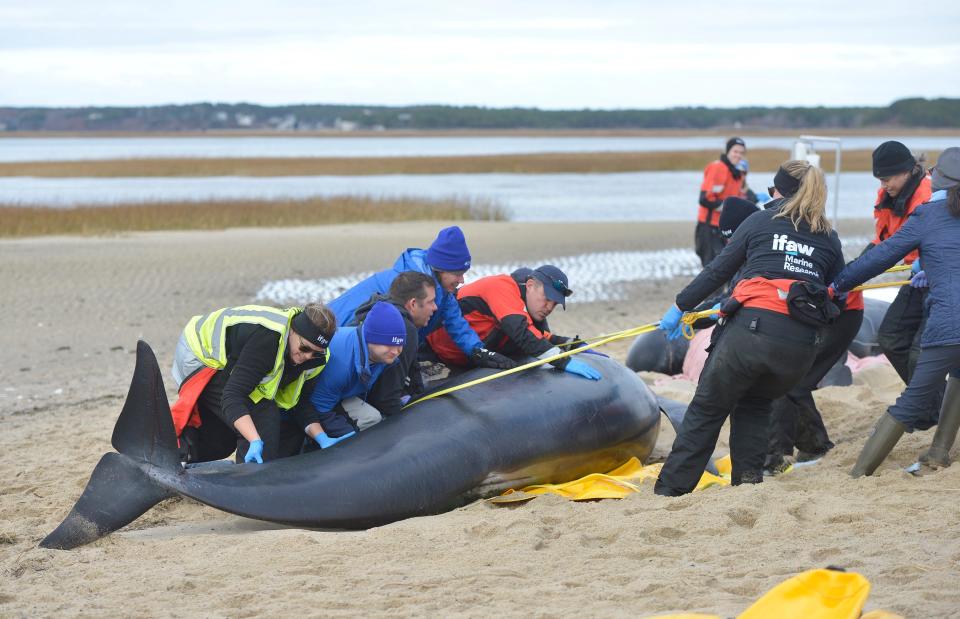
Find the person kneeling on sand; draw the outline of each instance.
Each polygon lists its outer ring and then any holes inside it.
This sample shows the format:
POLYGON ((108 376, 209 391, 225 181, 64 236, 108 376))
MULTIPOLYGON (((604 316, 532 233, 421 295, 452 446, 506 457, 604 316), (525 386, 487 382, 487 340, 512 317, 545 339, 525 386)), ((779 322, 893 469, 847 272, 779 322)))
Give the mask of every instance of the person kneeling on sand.
POLYGON ((919 206, 894 235, 864 254, 844 269, 834 281, 832 288, 839 292, 848 290, 881 273, 918 248, 922 269, 913 278, 922 277, 930 287, 926 301, 930 315, 920 341, 921 352, 906 389, 878 420, 850 474, 854 477, 871 475, 891 451, 903 433, 938 426, 930 449, 920 460, 933 467, 949 466, 949 452, 960 426, 960 337, 960 282, 955 274, 960 257, 960 148, 952 147, 943 151, 933 172, 932 185, 933 193, 929 202, 919 206), (944 397, 944 380, 951 373, 947 392, 944 397))
POLYGON ((327 348, 337 328, 333 313, 319 302, 300 308, 284 310, 254 305, 225 308, 191 318, 177 343, 172 373, 179 390, 179 398, 171 410, 180 445, 182 461, 193 463, 223 459, 235 451, 237 461, 261 463, 278 457, 282 411, 298 406, 305 381, 321 373, 327 358, 327 348))
MULTIPOLYGON (((382 421, 379 402, 369 397, 371 390, 386 369, 397 362, 406 341, 406 327, 399 311, 391 303, 377 302, 368 312, 361 326, 339 328, 330 343, 330 358, 323 372, 313 381, 309 407, 300 406, 284 417, 283 455, 290 456, 300 452, 304 433, 323 449, 329 447, 382 421)), ((313 442, 308 442, 304 449, 309 450, 314 448, 313 442)))
POLYGON ((443 326, 451 336, 457 347, 477 366, 504 369, 515 367, 515 363, 507 357, 485 348, 480 339, 463 317, 455 295, 458 287, 464 283, 464 273, 471 267, 471 256, 462 231, 458 226, 452 226, 441 230, 428 249, 407 249, 396 261, 393 267, 373 274, 329 303, 336 316, 340 326, 350 325, 358 307, 367 302, 373 294, 386 294, 392 281, 403 271, 416 271, 426 274, 434 279, 436 295, 437 311, 419 331, 420 345, 430 333, 443 326))
POLYGON ((399 310, 406 327, 406 339, 398 362, 385 369, 371 391, 370 399, 381 402, 380 412, 385 416, 397 413, 406 401, 423 393, 424 387, 418 360, 418 329, 425 327, 437 309, 434 281, 432 277, 416 271, 406 271, 399 274, 392 282, 387 295, 374 294, 368 302, 357 309, 354 324, 361 324, 376 302, 387 301, 399 310))
MULTIPOLYGON (((513 275, 497 275, 482 278, 459 289, 457 297, 464 317, 488 349, 507 355, 522 355, 545 359, 560 352, 558 346, 572 339, 550 333, 547 318, 558 305, 565 308, 566 298, 574 293, 569 287, 567 275, 554 265, 544 265, 533 270, 519 270, 513 275)), ((445 329, 440 329, 428 336, 428 342, 441 361, 450 365, 465 365, 467 360, 445 329)), ((550 363, 555 367, 593 380, 600 380, 601 374, 591 366, 571 357, 566 357, 550 363)))

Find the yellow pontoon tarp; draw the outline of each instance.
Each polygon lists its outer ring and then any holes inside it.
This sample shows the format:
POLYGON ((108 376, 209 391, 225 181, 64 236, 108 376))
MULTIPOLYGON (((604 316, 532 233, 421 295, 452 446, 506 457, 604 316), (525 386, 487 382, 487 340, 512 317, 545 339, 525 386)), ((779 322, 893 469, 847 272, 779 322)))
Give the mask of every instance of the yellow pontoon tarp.
MULTIPOLYGON (((560 484, 545 484, 528 486, 519 491, 508 490, 502 495, 488 500, 498 504, 519 502, 547 493, 554 494, 576 501, 617 498, 622 498, 639 491, 641 484, 646 480, 655 481, 659 474, 662 464, 643 466, 635 456, 616 469, 605 474, 597 473, 588 475, 579 479, 560 484)), ((729 485, 729 480, 705 472, 695 490, 701 490, 708 487, 729 485)))

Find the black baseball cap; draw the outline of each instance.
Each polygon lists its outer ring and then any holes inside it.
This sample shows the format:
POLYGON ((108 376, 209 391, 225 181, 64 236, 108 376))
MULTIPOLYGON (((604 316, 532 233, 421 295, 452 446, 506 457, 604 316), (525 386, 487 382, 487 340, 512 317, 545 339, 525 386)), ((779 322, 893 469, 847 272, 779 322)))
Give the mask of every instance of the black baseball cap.
POLYGON ((546 297, 565 308, 565 304, 566 298, 572 295, 573 291, 569 288, 567 275, 562 270, 555 266, 551 265, 542 265, 532 271, 531 275, 543 283, 546 297))

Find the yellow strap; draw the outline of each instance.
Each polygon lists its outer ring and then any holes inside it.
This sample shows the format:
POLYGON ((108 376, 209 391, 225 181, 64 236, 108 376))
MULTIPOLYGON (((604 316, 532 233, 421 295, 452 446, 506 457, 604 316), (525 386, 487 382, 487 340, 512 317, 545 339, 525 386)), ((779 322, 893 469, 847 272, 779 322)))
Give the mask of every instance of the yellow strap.
MULTIPOLYGON (((562 352, 550 357, 542 359, 455 386, 437 391, 404 406, 403 410, 418 403, 529 369, 533 368, 618 340, 632 337, 655 330, 659 327, 659 322, 602 335, 586 340, 573 340, 559 345, 558 347, 566 347, 576 344, 584 344, 578 348, 562 352)), ((681 332, 686 339, 692 339, 694 335, 692 324, 702 318, 706 318, 718 313, 719 309, 710 309, 701 311, 685 313, 681 319, 681 332)), ((904 281, 860 285, 852 290, 856 291, 877 288, 900 286, 910 283, 908 279, 904 281)), ((904 271, 910 269, 910 265, 899 265, 891 268, 888 272, 904 271)))
MULTIPOLYGON (((699 312, 688 313, 684 315, 683 319, 682 332, 687 339, 691 339, 693 334, 692 325, 694 321, 714 315, 719 311, 711 309, 699 312)), ((560 348, 566 348, 572 346, 594 342, 613 336, 617 336, 632 331, 632 329, 621 330, 584 339, 577 339, 562 343, 557 346, 560 348)), ((905 285, 910 281, 898 281, 896 282, 869 284, 865 284, 853 289, 855 291, 870 289, 905 285)), ((890 268, 884 273, 893 273, 907 271, 911 270, 911 265, 902 264, 890 268)))
POLYGON ((852 289, 852 291, 858 291, 888 287, 893 287, 906 285, 910 283, 910 280, 905 280, 901 281, 867 284, 863 284, 852 289))
POLYGON ((560 348, 564 348, 581 344, 587 344, 611 337, 620 335, 628 332, 632 332, 635 328, 631 328, 623 330, 604 334, 584 339, 575 339, 556 345, 560 348))
POLYGON ((496 373, 458 385, 437 391, 406 405, 403 409, 428 400, 513 374, 543 365, 605 344, 614 341, 631 337, 655 330, 659 327, 659 323, 653 323, 639 327, 622 331, 576 349, 565 351, 549 357, 541 359, 507 370, 496 373))
MULTIPOLYGON (((702 318, 706 318, 718 313, 719 309, 710 309, 698 312, 686 312, 681 319, 681 332, 686 339, 692 339, 694 335, 692 324, 702 318)), ((907 285, 911 282, 907 280, 901 281, 864 284, 856 287, 851 291, 860 291, 864 290, 907 285)), ((895 267, 891 270, 895 269, 901 271, 909 269, 909 265, 901 265, 901 267, 895 267)))

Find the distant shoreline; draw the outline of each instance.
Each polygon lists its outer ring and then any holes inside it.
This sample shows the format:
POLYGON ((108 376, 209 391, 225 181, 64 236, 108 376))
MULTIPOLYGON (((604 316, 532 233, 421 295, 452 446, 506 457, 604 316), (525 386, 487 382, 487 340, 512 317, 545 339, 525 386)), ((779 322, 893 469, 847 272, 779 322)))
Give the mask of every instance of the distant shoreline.
POLYGON ((48 131, 0 131, 0 140, 12 138, 164 138, 174 137, 193 138, 198 137, 239 138, 254 137, 299 138, 372 138, 447 137, 677 137, 745 135, 774 137, 808 135, 835 136, 903 135, 920 136, 960 136, 960 129, 943 129, 895 126, 873 126, 853 129, 800 128, 794 129, 770 129, 751 127, 721 127, 709 129, 575 129, 551 130, 527 129, 452 130, 314 131, 215 130, 201 131, 48 131))

